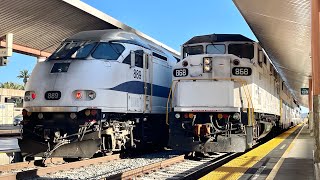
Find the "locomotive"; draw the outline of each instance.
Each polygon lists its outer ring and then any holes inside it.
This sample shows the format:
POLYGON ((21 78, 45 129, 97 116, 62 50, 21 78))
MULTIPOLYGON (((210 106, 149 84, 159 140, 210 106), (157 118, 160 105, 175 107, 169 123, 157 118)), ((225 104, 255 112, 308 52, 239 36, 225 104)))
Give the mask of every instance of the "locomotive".
POLYGON ((132 33, 116 29, 114 30, 97 30, 80 32, 66 39, 49 58, 42 62, 37 63, 26 86, 23 114, 23 132, 19 144, 22 154, 26 156, 59 157, 71 158, 76 157, 89 158, 98 153, 105 154, 131 148, 167 144, 168 128, 165 123, 166 103, 172 79, 171 75, 172 67, 179 60, 179 56, 170 52, 166 49, 144 38, 132 33))
POLYGON ((237 34, 212 34, 208 35, 195 36, 182 45, 182 60, 174 66, 172 73, 173 81, 170 94, 167 103, 167 122, 169 125, 169 146, 174 149, 190 152, 210 153, 213 152, 242 152, 250 148, 260 140, 272 131, 290 127, 293 123, 293 118, 295 118, 295 125, 299 118, 300 108, 286 84, 265 52, 259 44, 244 36, 237 34))

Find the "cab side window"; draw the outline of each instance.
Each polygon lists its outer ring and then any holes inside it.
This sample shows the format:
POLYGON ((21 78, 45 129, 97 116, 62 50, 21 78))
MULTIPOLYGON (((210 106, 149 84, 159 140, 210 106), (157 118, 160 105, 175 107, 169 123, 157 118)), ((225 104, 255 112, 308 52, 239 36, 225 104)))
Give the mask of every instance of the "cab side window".
POLYGON ((136 51, 135 52, 135 66, 142 68, 143 68, 143 51, 142 50, 138 50, 136 51))
MULTIPOLYGON (((135 51, 135 66, 138 67, 143 68, 143 50, 139 50, 135 51)), ((127 57, 124 59, 123 63, 130 65, 131 65, 131 54, 129 53, 127 57)))

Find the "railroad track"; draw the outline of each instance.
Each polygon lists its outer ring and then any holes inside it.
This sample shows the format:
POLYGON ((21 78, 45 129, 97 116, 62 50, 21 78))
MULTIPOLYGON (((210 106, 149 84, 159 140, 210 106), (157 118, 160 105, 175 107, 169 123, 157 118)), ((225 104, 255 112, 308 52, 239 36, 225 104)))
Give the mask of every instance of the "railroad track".
MULTIPOLYGON (((27 162, 16 163, 2 166, 0 166, 0 170, 3 172, 0 175, 0 180, 28 179, 32 179, 47 175, 48 174, 57 172, 62 171, 66 171, 72 169, 86 166, 91 164, 95 164, 102 163, 114 160, 120 159, 120 155, 113 155, 109 156, 80 161, 70 163, 60 164, 50 164, 50 166, 46 167, 37 166, 35 165, 35 161, 27 162)), ((49 161, 46 163, 49 163, 50 159, 49 161)))
POLYGON ((166 151, 164 152, 154 153, 132 158, 132 157, 121 159, 119 155, 114 155, 63 164, 56 164, 52 163, 49 167, 41 167, 33 165, 29 162, 11 164, 6 166, 0 166, 0 170, 8 173, 4 174, 0 174, 0 180, 9 179, 61 179, 65 178, 70 179, 106 179, 110 180, 127 179, 195 179, 201 177, 216 168, 222 165, 238 155, 234 153, 218 153, 209 157, 203 158, 196 160, 185 159, 185 156, 173 151, 166 151))
POLYGON ((44 161, 40 160, 35 160, 22 162, 9 164, 3 165, 0 166, 0 180, 2 176, 9 174, 16 173, 29 170, 36 169, 43 166, 44 164, 47 166, 57 165, 60 164, 65 163, 63 159, 61 158, 50 158, 44 161))
POLYGON ((172 158, 156 163, 148 165, 111 176, 106 177, 104 178, 108 180, 131 179, 139 179, 144 180, 157 179, 197 179, 201 177, 224 164, 239 155, 238 153, 218 153, 209 157, 202 158, 198 160, 185 159, 185 156, 183 155, 172 158))
POLYGON ((34 165, 35 161, 28 162, 18 163, 2 166, 0 166, 1 171, 0 176, 0 180, 15 179, 46 179, 51 178, 86 179, 97 179, 104 178, 107 174, 107 176, 112 175, 134 168, 139 167, 166 159, 170 158, 172 156, 177 156, 177 152, 171 151, 165 151, 163 152, 153 153, 151 154, 141 155, 141 157, 128 157, 120 158, 120 155, 113 155, 91 159, 68 163, 61 164, 56 164, 52 163, 48 164, 48 167, 42 167, 34 165))

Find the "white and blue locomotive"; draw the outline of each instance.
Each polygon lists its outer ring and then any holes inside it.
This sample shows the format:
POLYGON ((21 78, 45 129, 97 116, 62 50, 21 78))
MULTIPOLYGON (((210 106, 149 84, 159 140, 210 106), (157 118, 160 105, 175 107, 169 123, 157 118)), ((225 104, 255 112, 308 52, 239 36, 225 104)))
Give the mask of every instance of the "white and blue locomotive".
POLYGON ((295 100, 277 71, 266 54, 258 43, 241 35, 233 34, 210 34, 212 35, 195 36, 182 45, 182 60, 173 67, 173 82, 170 95, 167 106, 168 107, 169 133, 169 146, 174 149, 192 152, 199 152, 203 153, 212 152, 242 152, 251 147, 260 139, 266 136, 273 130, 277 130, 294 125, 293 121, 299 120, 299 106, 295 100))
POLYGON ((135 34, 121 30, 95 30, 80 32, 65 40, 57 50, 46 60, 37 64, 26 86, 23 115, 23 130, 22 139, 18 141, 23 155, 32 156, 55 157, 91 157, 96 153, 100 152, 104 153, 118 151, 127 148, 152 144, 167 144, 167 129, 165 122, 166 103, 170 88, 172 67, 179 60, 177 56, 158 45, 135 34))

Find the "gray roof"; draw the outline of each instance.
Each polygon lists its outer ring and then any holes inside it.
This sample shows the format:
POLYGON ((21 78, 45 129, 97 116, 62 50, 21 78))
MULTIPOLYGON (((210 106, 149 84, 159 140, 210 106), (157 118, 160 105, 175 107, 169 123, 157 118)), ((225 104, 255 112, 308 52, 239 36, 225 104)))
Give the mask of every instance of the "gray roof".
POLYGON ((235 41, 242 41, 247 42, 245 41, 252 42, 254 41, 242 35, 238 34, 208 34, 210 35, 206 35, 196 36, 187 41, 184 45, 192 44, 203 43, 213 43, 218 42, 235 41))
POLYGON ((140 37, 133 33, 129 32, 119 29, 110 29, 106 30, 101 30, 83 31, 78 33, 66 39, 66 41, 82 40, 83 41, 119 41, 126 42, 142 46, 147 48, 150 49, 150 47, 143 41, 142 41, 140 37))
POLYGON ((300 88, 304 87, 308 87, 308 81, 311 76, 311 61, 310 57, 311 51, 311 0, 250 0, 233 0, 235 4, 244 17, 248 24, 274 64, 283 76, 289 87, 299 102, 306 106, 308 103, 308 96, 300 95, 300 88))
POLYGON ((81 31, 111 29, 122 29, 134 33, 147 40, 166 49, 178 58, 180 53, 158 41, 126 25, 104 13, 78 0, 18 0, 2 0, 0 8, 0 37, 1 37, 8 33, 14 33, 14 44, 46 52, 52 52, 60 45, 61 41, 81 31))

